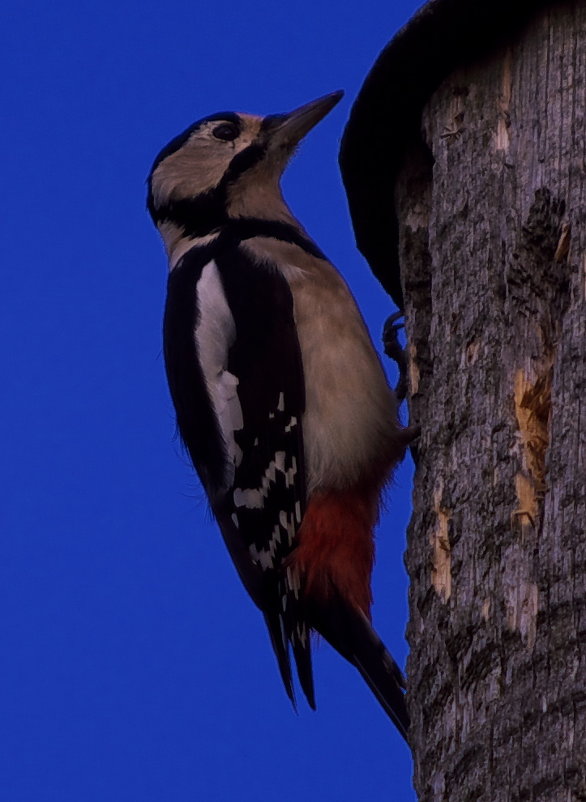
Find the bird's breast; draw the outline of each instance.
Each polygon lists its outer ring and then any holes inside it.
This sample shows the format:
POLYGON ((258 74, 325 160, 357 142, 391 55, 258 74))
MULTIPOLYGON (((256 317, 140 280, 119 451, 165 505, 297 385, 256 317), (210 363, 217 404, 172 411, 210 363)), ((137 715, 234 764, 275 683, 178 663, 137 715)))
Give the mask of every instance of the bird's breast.
POLYGON ((250 247, 277 266, 288 281, 293 298, 295 319, 301 352, 305 384, 306 406, 303 418, 304 447, 309 491, 319 488, 344 488, 369 478, 374 473, 386 472, 396 457, 399 430, 395 396, 388 384, 378 356, 352 294, 338 271, 326 260, 316 258, 291 243, 255 240, 250 247))

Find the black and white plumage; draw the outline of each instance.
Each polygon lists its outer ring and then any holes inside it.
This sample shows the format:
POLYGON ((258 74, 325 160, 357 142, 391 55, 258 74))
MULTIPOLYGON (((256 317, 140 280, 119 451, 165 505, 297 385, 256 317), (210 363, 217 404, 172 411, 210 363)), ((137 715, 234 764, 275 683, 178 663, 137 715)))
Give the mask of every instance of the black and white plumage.
POLYGON ((292 648, 302 688, 311 706, 315 708, 310 649, 310 631, 318 631, 345 657, 357 667, 404 736, 408 726, 401 673, 369 623, 370 575, 373 554, 372 535, 382 488, 413 433, 398 426, 395 401, 356 305, 343 280, 290 212, 281 195, 279 179, 296 144, 342 97, 336 92, 286 115, 215 114, 194 124, 159 153, 149 176, 148 209, 164 240, 170 265, 164 324, 165 363, 180 434, 202 482, 226 544, 245 587, 264 615, 287 694, 294 699, 289 653, 292 648))

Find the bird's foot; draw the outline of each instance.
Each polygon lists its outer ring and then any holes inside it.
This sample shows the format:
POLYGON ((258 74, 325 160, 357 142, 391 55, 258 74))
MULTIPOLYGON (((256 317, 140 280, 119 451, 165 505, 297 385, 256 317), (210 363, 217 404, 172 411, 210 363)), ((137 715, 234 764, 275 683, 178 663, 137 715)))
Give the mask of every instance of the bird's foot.
POLYGON ((395 362, 399 371, 399 378, 395 388, 395 394, 399 404, 403 401, 407 393, 407 360, 406 351, 401 345, 398 338, 398 331, 405 326, 403 322, 396 322, 404 315, 400 310, 389 317, 386 321, 384 325, 382 338, 385 354, 395 362))

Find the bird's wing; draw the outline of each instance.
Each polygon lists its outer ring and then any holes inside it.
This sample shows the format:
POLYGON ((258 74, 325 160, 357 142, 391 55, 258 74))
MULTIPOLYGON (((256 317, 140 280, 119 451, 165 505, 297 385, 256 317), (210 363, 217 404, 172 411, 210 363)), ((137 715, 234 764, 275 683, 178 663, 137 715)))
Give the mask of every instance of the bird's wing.
POLYGON ((195 248, 188 252, 170 274, 164 327, 166 367, 180 433, 201 479, 241 579, 264 614, 287 693, 293 698, 288 643, 292 644, 302 685, 310 702, 314 704, 308 634, 300 608, 298 578, 285 566, 305 509, 304 463, 301 421, 305 403, 302 364, 293 315, 293 302, 287 282, 273 266, 256 264, 237 244, 220 248, 195 248))

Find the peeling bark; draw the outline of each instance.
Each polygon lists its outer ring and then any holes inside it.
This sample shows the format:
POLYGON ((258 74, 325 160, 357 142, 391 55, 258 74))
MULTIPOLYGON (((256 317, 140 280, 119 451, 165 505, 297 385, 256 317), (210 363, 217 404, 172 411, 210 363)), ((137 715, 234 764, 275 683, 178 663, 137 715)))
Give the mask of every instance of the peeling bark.
POLYGON ((577 2, 556 4, 540 12, 516 38, 480 62, 453 72, 430 97, 422 113, 422 138, 405 155, 396 186, 401 273, 409 337, 411 422, 422 425, 406 561, 411 580, 408 671, 416 788, 421 802, 584 802, 586 798, 586 344, 586 5, 577 2))

